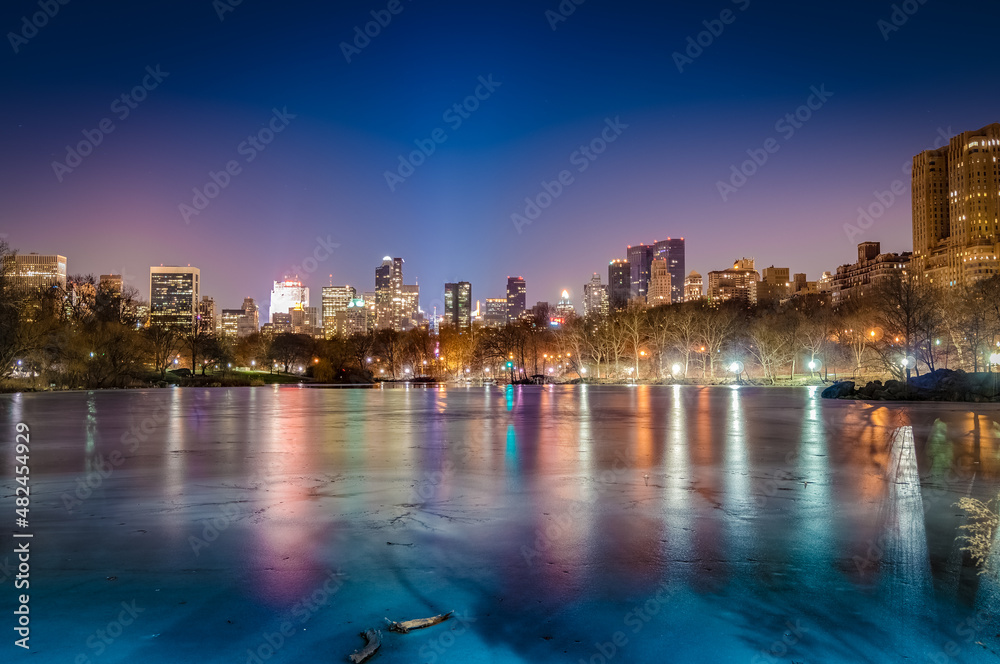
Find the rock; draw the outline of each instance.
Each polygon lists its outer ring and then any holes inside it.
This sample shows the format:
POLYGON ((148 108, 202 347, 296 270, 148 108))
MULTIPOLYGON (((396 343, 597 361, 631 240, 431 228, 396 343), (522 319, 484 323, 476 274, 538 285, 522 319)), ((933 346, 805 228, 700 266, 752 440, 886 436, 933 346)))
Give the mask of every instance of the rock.
POLYGON ((855 389, 855 383, 852 381, 838 381, 824 390, 821 394, 822 398, 830 399, 843 398, 854 395, 855 389))

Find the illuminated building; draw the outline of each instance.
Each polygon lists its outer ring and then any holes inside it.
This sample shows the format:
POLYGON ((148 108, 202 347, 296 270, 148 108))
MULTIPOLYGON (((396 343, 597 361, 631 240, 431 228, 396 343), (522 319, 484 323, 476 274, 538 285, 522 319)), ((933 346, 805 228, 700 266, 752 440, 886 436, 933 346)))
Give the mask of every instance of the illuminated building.
POLYGON ((337 286, 330 286, 322 287, 322 325, 326 339, 332 338, 336 333, 336 314, 346 309, 348 305, 357 295, 356 289, 351 285, 337 286))
POLYGON ((269 321, 274 322, 274 314, 287 314, 290 310, 303 308, 309 306, 309 288, 304 286, 300 280, 287 278, 281 281, 275 281, 273 287, 270 298, 269 321))
POLYGON ((198 325, 199 331, 209 334, 217 334, 216 326, 218 322, 214 298, 207 296, 202 296, 198 310, 198 325))
POLYGON ((851 265, 841 265, 833 278, 832 299, 834 304, 839 304, 851 298, 870 292, 870 287, 881 280, 896 274, 905 275, 913 255, 909 251, 902 254, 881 254, 879 242, 865 242, 858 245, 858 262, 851 265))
POLYGON ((976 131, 968 131, 951 138, 947 147, 922 152, 913 158, 912 188, 913 275, 941 286, 967 285, 1000 272, 1000 147, 1000 123, 994 123, 976 131))
POLYGON ((199 309, 200 287, 200 272, 198 268, 174 266, 150 267, 150 288, 149 317, 151 325, 159 325, 176 328, 186 334, 194 331, 199 309))
POLYGON ((656 306, 673 303, 672 279, 669 270, 668 261, 664 258, 656 258, 651 262, 650 269, 650 275, 646 298, 647 303, 651 306, 656 306))
POLYGON ((419 316, 419 287, 415 285, 403 285, 403 259, 385 256, 381 264, 375 268, 375 287, 373 304, 375 309, 375 317, 374 324, 376 329, 391 329, 402 331, 412 328, 419 316))
POLYGON ((99 280, 99 290, 107 292, 113 292, 121 294, 123 291, 123 280, 122 275, 100 275, 99 280))
POLYGON ((243 302, 242 310, 244 315, 237 321, 237 337, 245 337, 257 332, 259 328, 259 309, 253 298, 247 296, 243 302))
POLYGON ((609 283, 608 287, 609 307, 610 311, 617 311, 624 308, 627 304, 631 296, 631 275, 629 261, 616 259, 609 263, 609 283))
POLYGON ((757 288, 759 280, 759 275, 754 267, 754 259, 742 258, 734 262, 733 267, 726 270, 709 272, 708 297, 712 302, 721 302, 735 300, 750 305, 757 303, 757 288))
POLYGON ((507 282, 506 296, 507 304, 507 321, 510 322, 516 321, 526 310, 526 283, 523 277, 508 277, 507 282))
POLYGON ((757 299, 759 303, 777 303, 792 294, 795 290, 792 286, 790 268, 772 266, 762 269, 762 277, 757 286, 757 299))
POLYGON ((368 332, 371 328, 369 321, 369 308, 363 299, 357 298, 353 298, 348 304, 346 308, 337 312, 335 316, 335 324, 336 334, 346 337, 356 334, 363 334, 368 332))
POLYGON ((503 298, 487 298, 484 304, 483 321, 486 326, 493 327, 501 327, 506 323, 507 317, 507 300, 503 298))
POLYGON ((684 280, 684 302, 691 302, 701 300, 703 296, 703 277, 696 271, 692 270, 688 276, 684 280))
POLYGON ((15 290, 23 292, 51 288, 66 288, 67 272, 67 260, 65 256, 59 255, 42 255, 32 253, 26 254, 8 255, 4 257, 4 266, 9 285, 15 290))
POLYGON ((455 327, 460 331, 468 331, 471 327, 471 317, 472 305, 471 282, 446 283, 444 293, 444 322, 455 327))
POLYGON ((667 238, 666 240, 653 242, 653 258, 661 258, 666 260, 671 279, 671 298, 674 303, 684 301, 685 295, 682 286, 685 274, 685 238, 667 238))
POLYGON ((630 267, 630 298, 645 298, 647 292, 650 275, 650 264, 653 257, 653 245, 640 244, 627 246, 626 259, 630 267))
POLYGON ((602 284, 600 274, 595 272, 588 283, 584 285, 583 290, 584 295, 583 300, 583 308, 584 316, 588 316, 592 314, 599 315, 607 315, 609 308, 609 303, 608 294, 606 286, 602 284))
POLYGON ((239 320, 244 314, 243 309, 222 309, 220 317, 219 336, 235 340, 239 335, 239 320))
POLYGON ((556 315, 564 320, 564 321, 576 315, 576 311, 574 306, 572 303, 568 290, 563 290, 559 301, 556 306, 556 315))

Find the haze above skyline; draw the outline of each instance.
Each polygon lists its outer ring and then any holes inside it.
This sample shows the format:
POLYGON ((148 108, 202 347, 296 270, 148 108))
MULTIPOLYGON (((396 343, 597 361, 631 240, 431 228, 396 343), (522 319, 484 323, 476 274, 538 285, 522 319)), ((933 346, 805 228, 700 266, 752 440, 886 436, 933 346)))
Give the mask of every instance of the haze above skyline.
POLYGON ((297 271, 314 293, 331 281, 372 291, 375 269, 385 254, 405 258, 404 281, 421 285, 421 306, 430 312, 447 281, 471 281, 474 299, 503 296, 507 275, 525 276, 528 302, 556 301, 565 287, 579 307, 584 283, 632 244, 686 237, 688 271, 721 270, 743 255, 808 274, 809 280, 855 259, 857 242, 875 239, 889 252, 912 249, 908 161, 940 138, 998 121, 992 42, 971 28, 995 24, 1000 8, 971 2, 908 4, 915 12, 893 17, 893 3, 846 2, 835 6, 790 6, 744 0, 671 7, 587 0, 561 21, 552 18, 560 2, 485 4, 408 2, 349 2, 319 7, 307 2, 225 4, 200 1, 63 5, 29 38, 22 20, 40 11, 38 2, 16 0, 0 10, 6 45, 0 51, 3 90, 0 231, 18 251, 68 255, 71 274, 120 273, 146 297, 149 265, 176 264, 200 267, 203 289, 222 308, 235 308, 249 295, 265 306, 272 281, 297 271), (512 219, 564 172, 573 178, 532 223, 517 228, 512 219), (906 188, 861 235, 844 230, 898 180, 906 188), (766 161, 734 191, 719 193, 733 166, 766 153, 766 161), (363 47, 350 45, 374 12, 385 22, 363 47), (419 147, 430 153, 403 178, 398 161, 419 147), (195 215, 195 193, 214 181, 219 192, 195 215), (67 162, 67 147, 93 139, 92 153, 67 162), (606 149, 592 159, 579 149, 604 133, 606 149), (812 102, 808 121, 791 123, 785 116, 812 102), (940 34, 970 35, 958 47, 940 44, 940 34), (339 245, 307 272, 318 246, 339 245), (262 143, 261 129, 273 131, 273 142, 262 143))

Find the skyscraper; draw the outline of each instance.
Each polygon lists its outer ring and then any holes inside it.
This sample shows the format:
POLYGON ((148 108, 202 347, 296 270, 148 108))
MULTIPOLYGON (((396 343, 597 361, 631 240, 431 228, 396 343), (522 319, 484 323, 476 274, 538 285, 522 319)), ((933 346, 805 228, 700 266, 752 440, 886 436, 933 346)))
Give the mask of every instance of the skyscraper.
POLYGON ((220 321, 218 319, 216 306, 214 298, 207 296, 202 296, 199 306, 197 319, 198 323, 198 330, 203 333, 214 334, 218 333, 217 326, 220 321))
POLYGON ((624 308, 627 304, 631 296, 631 275, 629 262, 626 260, 615 259, 609 263, 609 283, 608 287, 609 307, 610 311, 617 311, 624 308))
POLYGON ((584 295, 583 300, 583 310, 584 316, 588 316, 592 314, 603 315, 607 315, 609 308, 609 301, 607 287, 602 283, 600 274, 595 272, 590 280, 583 288, 584 295))
POLYGON ((445 322, 455 327, 460 331, 468 331, 471 327, 472 297, 471 282, 446 283, 444 292, 445 322))
POLYGON ((283 280, 274 282, 270 300, 269 322, 274 322, 274 314, 287 314, 290 310, 303 308, 309 306, 309 288, 304 286, 302 282, 296 278, 287 278, 283 280))
POLYGON ((336 334, 336 313, 345 310, 350 303, 357 295, 356 289, 351 285, 337 286, 322 286, 322 324, 325 338, 330 339, 336 334))
POLYGON ((200 272, 198 268, 174 266, 152 266, 150 270, 150 303, 149 315, 151 324, 173 327, 188 334, 194 330, 199 307, 200 289, 200 272))
POLYGON ((685 296, 683 286, 685 275, 685 238, 667 238, 666 240, 655 242, 653 246, 653 257, 666 259, 671 278, 671 298, 674 303, 684 301, 685 296))
POLYGON ((67 271, 67 260, 65 256, 59 255, 42 255, 31 253, 27 254, 6 255, 4 259, 7 277, 12 288, 21 291, 29 291, 56 287, 61 288, 66 288, 67 271))
POLYGON ((507 300, 504 298, 487 298, 484 303, 483 320, 488 327, 501 327, 507 322, 507 300))
POLYGON ((696 271, 692 270, 688 276, 684 279, 684 302, 693 302, 702 299, 703 295, 703 278, 701 274, 696 271))
POLYGON ((564 320, 575 316, 576 312, 575 308, 570 297, 569 291, 564 289, 556 306, 556 315, 564 319, 564 320))
POLYGON ((922 152, 914 157, 912 177, 912 206, 914 255, 913 270, 915 275, 940 286, 963 285, 1000 273, 1000 123, 994 123, 976 131, 966 131, 950 139, 948 147, 922 152))
POLYGON ((520 277, 508 277, 506 294, 507 300, 507 321, 510 322, 516 321, 526 309, 526 284, 524 278, 520 277))
POLYGON ((669 272, 667 259, 662 258, 656 258, 651 263, 649 284, 646 297, 647 303, 651 306, 663 305, 672 303, 672 299, 671 276, 669 272))
POLYGON ((252 297, 246 297, 243 302, 242 308, 243 314, 237 321, 237 337, 245 337, 258 332, 260 326, 259 319, 259 308, 252 297))
POLYGON ((403 258, 386 256, 375 271, 375 293, 376 329, 406 330, 414 325, 419 313, 419 287, 415 285, 403 285, 403 258))
POLYGON ((645 298, 647 292, 650 275, 650 264, 653 257, 653 245, 640 244, 627 246, 626 258, 630 267, 630 298, 645 298))

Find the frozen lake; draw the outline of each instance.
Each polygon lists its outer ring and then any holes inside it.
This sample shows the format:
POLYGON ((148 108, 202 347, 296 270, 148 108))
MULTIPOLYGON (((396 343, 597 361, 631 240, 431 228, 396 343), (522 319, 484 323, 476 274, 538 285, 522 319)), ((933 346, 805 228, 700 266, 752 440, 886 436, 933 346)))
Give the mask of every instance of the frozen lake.
POLYGON ((14 590, 17 558, 9 534, 0 555, 3 661, 41 663, 341 662, 364 643, 357 633, 381 623, 456 611, 457 619, 405 635, 383 632, 383 646, 372 662, 801 662, 999 662, 998 583, 977 575, 955 540, 965 519, 955 504, 961 496, 991 499, 1000 489, 1000 406, 972 404, 875 404, 822 401, 816 389, 575 386, 397 389, 319 389, 292 387, 0 395, 2 516, 7 533, 15 529, 14 425, 30 426, 30 590, 14 590), (13 645, 17 594, 30 592, 30 653, 13 645))

